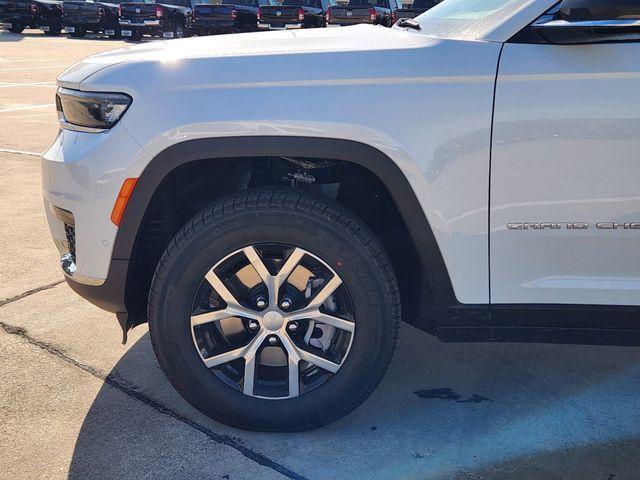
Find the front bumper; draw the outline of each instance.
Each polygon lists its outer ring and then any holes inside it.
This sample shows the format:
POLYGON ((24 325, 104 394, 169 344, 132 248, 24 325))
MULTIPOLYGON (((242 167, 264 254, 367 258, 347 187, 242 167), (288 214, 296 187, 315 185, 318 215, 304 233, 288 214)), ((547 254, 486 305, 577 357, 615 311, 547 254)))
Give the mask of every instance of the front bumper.
POLYGON ((192 24, 192 29, 196 35, 209 34, 225 34, 238 32, 240 29, 240 25, 236 22, 231 21, 227 22, 222 22, 199 20, 195 20, 192 24))
POLYGON ((43 194, 47 219, 52 236, 61 256, 61 266, 67 280, 73 289, 99 307, 115 312, 124 312, 124 292, 129 258, 111 260, 117 228, 109 219, 118 193, 127 175, 126 162, 145 154, 120 123, 111 129, 103 133, 89 133, 61 130, 54 144, 43 154, 42 163, 43 194))
POLYGON ((142 20, 136 20, 120 19, 119 24, 120 28, 125 29, 134 29, 141 30, 146 32, 162 30, 163 26, 163 21, 159 19, 149 20, 148 19, 142 20))
POLYGON ((47 24, 46 23, 42 16, 25 13, 13 13, 9 14, 3 14, 0 18, 0 25, 5 26, 11 24, 21 25, 28 26, 35 28, 40 28, 40 24, 41 25, 47 24))
POLYGON ((257 27, 261 30, 280 30, 295 29, 299 29, 303 28, 303 23, 293 23, 285 24, 281 26, 275 26, 274 24, 259 22, 257 27))
POLYGON ((105 30, 105 28, 111 28, 105 23, 97 20, 95 21, 90 20, 72 19, 65 19, 63 16, 63 22, 64 28, 68 33, 72 33, 79 30, 82 30, 90 32, 101 32, 105 30))

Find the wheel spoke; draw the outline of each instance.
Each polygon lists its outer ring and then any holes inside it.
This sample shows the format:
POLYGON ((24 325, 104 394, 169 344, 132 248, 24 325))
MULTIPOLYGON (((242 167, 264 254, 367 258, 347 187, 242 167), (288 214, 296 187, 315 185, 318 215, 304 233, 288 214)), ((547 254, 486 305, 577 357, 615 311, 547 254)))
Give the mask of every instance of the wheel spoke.
POLYGON ((339 329, 353 333, 355 329, 355 324, 353 322, 320 312, 317 308, 309 309, 307 308, 285 316, 285 322, 289 322, 307 319, 311 319, 317 322, 333 326, 339 329))
POLYGON ((277 291, 283 285, 289 276, 298 265, 301 260, 305 254, 304 250, 299 248, 295 248, 279 271, 275 277, 274 287, 277 291))
POLYGON ((289 397, 295 397, 299 396, 299 358, 289 355, 288 364, 288 379, 289 393, 289 397))
POLYGON ((227 288, 219 277, 215 273, 212 269, 207 272, 205 276, 206 279, 211 285, 216 292, 224 301, 229 307, 239 307, 240 304, 233 295, 227 288))
POLYGON ((225 309, 201 315, 213 315, 213 320, 207 320, 205 316, 199 323, 193 323, 195 317, 200 317, 200 315, 192 316, 192 324, 207 323, 211 321, 217 321, 227 317, 236 316, 257 320, 261 318, 258 312, 249 309, 241 305, 227 288, 219 277, 211 269, 205 277, 215 291, 224 301, 228 305, 225 309), (217 318, 214 314, 218 314, 218 312, 227 312, 226 317, 217 318))
POLYGON ((262 280, 267 286, 269 289, 269 284, 273 282, 273 276, 269 272, 262 261, 255 248, 251 247, 247 247, 242 249, 244 253, 252 267, 256 269, 256 271, 262 280))
MULTIPOLYGON (((333 373, 337 372, 341 365, 330 361, 296 346, 291 339, 286 336, 281 336, 281 340, 288 352, 289 358, 294 360, 296 364, 296 370, 297 368, 297 364, 300 360, 304 360, 333 373)), ((289 365, 289 374, 291 377, 291 362, 289 365)))
POLYGON ((245 363, 243 385, 243 393, 247 395, 253 395, 255 374, 256 358, 256 354, 245 356, 245 363))
POLYGON ((207 323, 216 322, 227 318, 234 317, 240 315, 236 309, 229 308, 225 308, 225 309, 209 312, 198 314, 191 316, 191 322, 192 326, 202 325, 207 323))
POLYGON ((207 368, 214 367, 237 359, 242 357, 245 347, 241 347, 230 351, 204 359, 204 362, 207 368))
POLYGON ((255 357, 255 354, 263 342, 267 334, 260 332, 245 346, 217 355, 204 359, 203 358, 205 365, 209 368, 223 364, 240 358, 255 357))
POLYGON ((299 396, 299 367, 300 355, 298 347, 294 344, 290 338, 283 334, 280 339, 287 352, 288 360, 288 375, 289 397, 295 397, 299 396))
POLYGON ((335 291, 342 283, 342 281, 336 274, 329 281, 325 283, 321 290, 316 294, 308 305, 306 309, 316 309, 320 307, 335 291))
POLYGON ((243 249, 245 255, 264 283, 267 289, 269 305, 273 306, 277 304, 275 281, 275 277, 271 275, 259 256, 257 252, 253 246, 250 246, 243 249))
POLYGON ((317 322, 322 323, 333 326, 341 330, 347 331, 353 334, 355 327, 354 322, 343 319, 316 311, 317 313, 313 314, 307 318, 313 319, 317 322))
POLYGON ((341 365, 325 359, 319 356, 302 349, 298 349, 300 359, 308 362, 333 373, 337 372, 341 366, 341 365))

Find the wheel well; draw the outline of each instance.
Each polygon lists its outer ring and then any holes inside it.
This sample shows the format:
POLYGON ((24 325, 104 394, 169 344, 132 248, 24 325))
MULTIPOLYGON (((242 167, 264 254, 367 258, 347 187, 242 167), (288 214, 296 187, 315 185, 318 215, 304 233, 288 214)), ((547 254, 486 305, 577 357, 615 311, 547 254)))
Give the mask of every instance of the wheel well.
POLYGON ((400 288, 404 320, 425 328, 423 310, 424 302, 430 303, 429 281, 419 255, 399 209, 381 179, 371 171, 358 164, 337 160, 300 157, 233 157, 190 161, 174 168, 162 180, 150 200, 137 233, 131 257, 127 281, 125 302, 134 325, 146 321, 146 306, 150 284, 157 264, 169 241, 189 219, 208 204, 231 193, 267 186, 280 186, 284 188, 303 189, 332 199, 350 210, 365 222, 381 242, 391 260, 400 288))

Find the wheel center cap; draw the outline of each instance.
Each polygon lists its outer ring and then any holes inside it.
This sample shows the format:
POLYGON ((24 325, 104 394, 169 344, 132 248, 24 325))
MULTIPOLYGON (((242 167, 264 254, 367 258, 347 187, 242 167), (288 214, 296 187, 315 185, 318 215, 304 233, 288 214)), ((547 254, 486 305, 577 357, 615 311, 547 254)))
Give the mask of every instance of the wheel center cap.
POLYGON ((263 316, 262 322, 265 328, 271 331, 278 331, 282 326, 284 322, 284 318, 279 312, 275 311, 269 311, 263 316))

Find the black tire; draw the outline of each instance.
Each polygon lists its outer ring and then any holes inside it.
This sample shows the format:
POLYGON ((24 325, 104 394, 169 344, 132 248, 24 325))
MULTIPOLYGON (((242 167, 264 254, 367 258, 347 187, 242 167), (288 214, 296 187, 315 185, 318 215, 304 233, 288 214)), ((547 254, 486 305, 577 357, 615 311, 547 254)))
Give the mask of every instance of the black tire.
POLYGON ((157 267, 150 291, 148 314, 151 340, 160 365, 177 391, 196 408, 213 419, 238 428, 263 431, 301 431, 316 428, 345 416, 363 402, 375 389, 386 372, 396 345, 400 315, 400 299, 397 283, 389 259, 378 241, 364 223, 343 207, 324 198, 292 190, 261 189, 246 192, 219 200, 196 215, 178 232, 165 251, 157 267), (230 387, 205 366, 193 343, 190 324, 194 295, 206 272, 229 253, 246 246, 274 241, 303 248, 334 267, 348 289, 356 312, 356 329, 347 358, 338 371, 322 386, 296 397, 274 400, 250 396, 230 387))
POLYGON ((186 36, 186 30, 184 26, 178 24, 174 27, 173 32, 173 37, 174 39, 185 38, 186 36))
POLYGON ((19 23, 14 23, 10 29, 9 27, 9 31, 12 33, 19 34, 23 32, 26 26, 19 23))
POLYGON ((133 30, 132 33, 131 37, 130 37, 132 41, 141 41, 143 37, 143 35, 142 31, 138 30, 133 30))
POLYGON ((86 33, 87 33, 85 29, 83 28, 76 27, 75 31, 71 33, 69 33, 69 36, 73 38, 81 38, 85 37, 86 33))
POLYGON ((49 20, 48 25, 50 30, 45 32, 44 31, 45 35, 52 36, 58 36, 62 32, 63 26, 61 19, 57 17, 54 17, 49 20))

